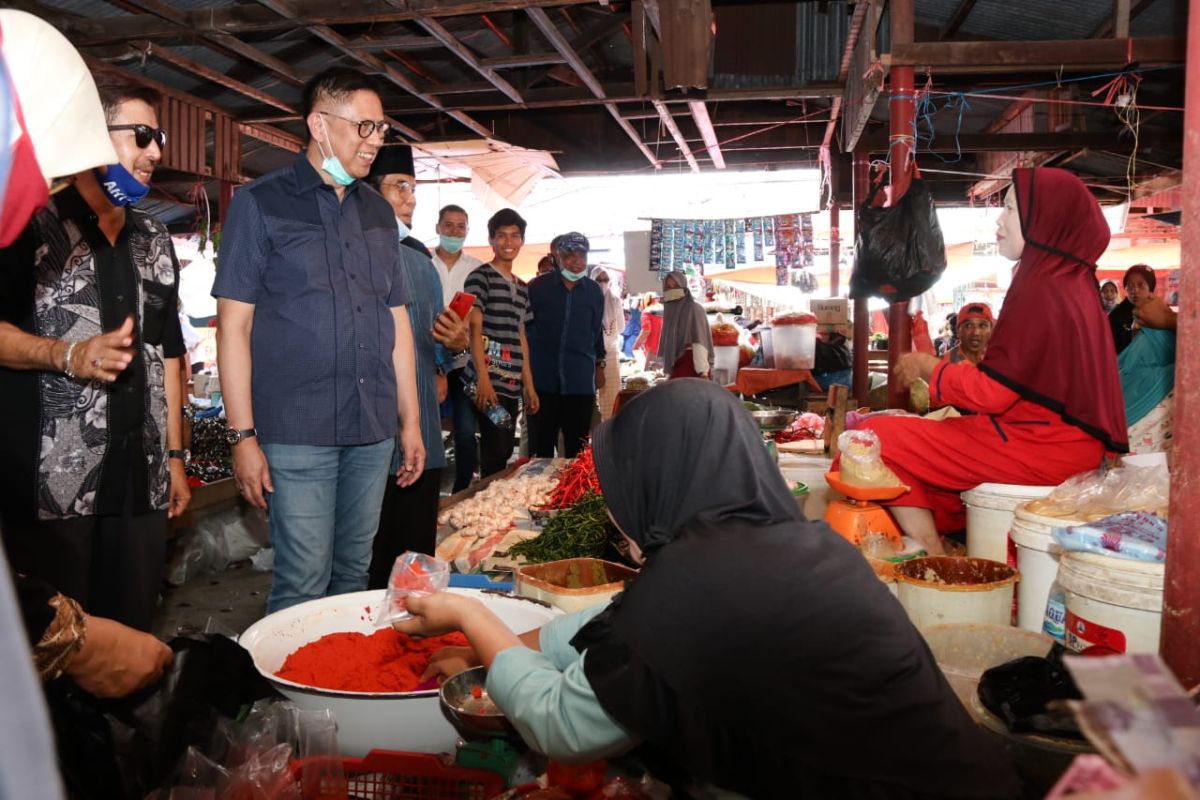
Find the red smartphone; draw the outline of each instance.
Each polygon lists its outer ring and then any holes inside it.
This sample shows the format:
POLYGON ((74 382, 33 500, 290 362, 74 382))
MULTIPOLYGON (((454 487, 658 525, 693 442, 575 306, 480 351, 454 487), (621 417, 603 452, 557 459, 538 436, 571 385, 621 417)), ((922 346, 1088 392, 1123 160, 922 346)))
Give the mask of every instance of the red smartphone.
POLYGON ((453 297, 449 307, 460 319, 466 319, 475 301, 475 297, 471 294, 459 291, 453 297))

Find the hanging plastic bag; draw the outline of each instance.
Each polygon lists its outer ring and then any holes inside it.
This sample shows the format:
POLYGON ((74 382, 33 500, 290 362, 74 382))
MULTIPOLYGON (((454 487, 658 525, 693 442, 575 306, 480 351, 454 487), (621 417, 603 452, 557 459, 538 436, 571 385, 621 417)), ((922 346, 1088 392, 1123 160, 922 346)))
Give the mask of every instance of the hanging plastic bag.
POLYGON ((924 182, 915 176, 904 195, 893 206, 876 208, 872 207, 881 185, 875 184, 859 212, 855 262, 850 281, 850 297, 855 299, 875 296, 894 302, 907 300, 928 290, 939 280, 947 266, 944 239, 940 228, 932 195, 924 182))
POLYGON ((449 584, 449 565, 446 561, 420 553, 406 552, 397 558, 390 575, 386 594, 375 621, 376 627, 384 627, 411 617, 406 607, 406 601, 409 596, 422 597, 444 590, 449 584))

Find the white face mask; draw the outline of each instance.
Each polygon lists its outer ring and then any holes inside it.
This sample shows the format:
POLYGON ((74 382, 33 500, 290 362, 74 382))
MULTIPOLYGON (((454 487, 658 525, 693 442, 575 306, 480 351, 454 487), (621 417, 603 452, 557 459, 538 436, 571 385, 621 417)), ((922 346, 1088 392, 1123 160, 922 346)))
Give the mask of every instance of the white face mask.
POLYGON ((686 290, 679 288, 664 290, 664 302, 671 302, 683 299, 686 295, 686 290))

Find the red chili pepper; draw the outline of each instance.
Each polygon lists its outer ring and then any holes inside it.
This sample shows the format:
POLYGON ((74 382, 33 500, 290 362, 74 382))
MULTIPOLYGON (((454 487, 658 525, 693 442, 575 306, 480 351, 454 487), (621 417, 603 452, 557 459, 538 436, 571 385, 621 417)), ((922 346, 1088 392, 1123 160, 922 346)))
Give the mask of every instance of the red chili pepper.
POLYGON ((478 685, 474 685, 471 690, 472 697, 479 700, 482 696, 482 688, 478 685))

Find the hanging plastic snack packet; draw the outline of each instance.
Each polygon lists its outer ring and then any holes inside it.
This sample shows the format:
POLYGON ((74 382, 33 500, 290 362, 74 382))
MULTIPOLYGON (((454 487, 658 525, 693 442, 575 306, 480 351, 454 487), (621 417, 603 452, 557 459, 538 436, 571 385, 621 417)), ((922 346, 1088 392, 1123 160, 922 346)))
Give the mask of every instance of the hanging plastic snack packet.
POLYGON ((448 586, 450 567, 446 561, 422 553, 406 552, 396 559, 389 578, 386 594, 375 621, 375 626, 381 628, 411 617, 406 607, 407 597, 424 597, 443 590, 448 586))

